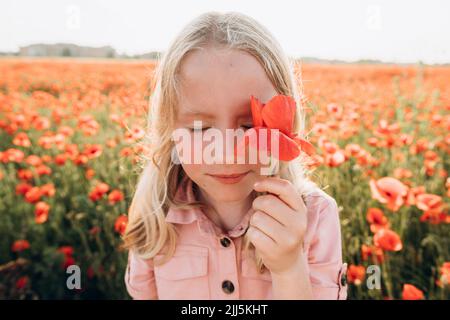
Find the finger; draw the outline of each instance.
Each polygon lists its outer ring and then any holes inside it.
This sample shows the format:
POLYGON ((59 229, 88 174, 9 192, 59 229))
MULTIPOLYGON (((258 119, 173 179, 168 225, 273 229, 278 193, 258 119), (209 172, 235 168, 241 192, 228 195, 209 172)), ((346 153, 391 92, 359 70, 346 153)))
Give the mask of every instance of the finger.
POLYGON ((254 245, 257 250, 264 252, 272 252, 276 249, 276 244, 273 239, 257 228, 251 225, 247 231, 247 234, 250 241, 254 245))
POLYGON ((281 224, 276 220, 262 211, 255 211, 250 220, 250 225, 257 228, 272 239, 276 243, 280 243, 280 236, 287 231, 286 227, 281 224))
POLYGON ((299 193, 295 188, 290 181, 276 177, 267 177, 255 183, 254 186, 255 191, 262 192, 268 192, 276 195, 283 201, 293 209, 297 211, 303 208, 304 204, 299 193))
POLYGON ((291 216, 294 210, 284 202, 278 197, 272 194, 267 194, 260 196, 256 197, 252 204, 252 209, 262 211, 264 212, 272 217, 284 226, 288 226, 291 220, 291 216))

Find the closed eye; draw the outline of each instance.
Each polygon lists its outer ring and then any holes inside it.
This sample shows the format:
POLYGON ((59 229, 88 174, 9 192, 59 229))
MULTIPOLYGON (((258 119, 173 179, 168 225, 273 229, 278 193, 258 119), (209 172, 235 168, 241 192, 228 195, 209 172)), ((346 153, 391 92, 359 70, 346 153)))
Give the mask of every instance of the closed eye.
POLYGON ((247 124, 249 125, 241 125, 240 127, 244 128, 244 130, 247 130, 254 127, 253 126, 252 124, 247 124))
POLYGON ((189 128, 187 129, 193 132, 197 132, 206 130, 210 128, 211 127, 206 127, 198 128, 200 127, 196 127, 192 128, 189 128))

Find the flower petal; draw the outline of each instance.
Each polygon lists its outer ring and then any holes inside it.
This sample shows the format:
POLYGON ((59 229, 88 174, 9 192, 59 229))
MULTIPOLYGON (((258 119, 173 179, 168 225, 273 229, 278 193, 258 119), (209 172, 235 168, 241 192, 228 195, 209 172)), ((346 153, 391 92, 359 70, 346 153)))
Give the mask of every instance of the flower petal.
POLYGON ((288 136, 286 135, 282 132, 278 131, 279 133, 279 159, 285 161, 290 161, 294 159, 300 155, 301 149, 299 145, 292 139, 288 136))
POLYGON ((314 155, 316 153, 315 151, 315 147, 308 141, 299 137, 295 136, 294 138, 293 136, 293 140, 300 146, 301 150, 310 156, 314 155))
POLYGON ((243 156, 248 149, 249 148, 258 150, 258 159, 263 152, 265 155, 269 155, 284 161, 291 161, 300 155, 300 146, 292 139, 277 129, 273 129, 262 127, 257 127, 247 130, 243 139, 236 144, 235 155, 239 156, 243 156), (278 143, 278 154, 274 154, 274 149, 278 143))
POLYGON ((290 136, 293 128, 296 106, 295 100, 292 97, 283 95, 276 95, 266 104, 264 106, 262 110, 262 117, 264 124, 268 126, 269 128, 278 129, 285 134, 290 136))

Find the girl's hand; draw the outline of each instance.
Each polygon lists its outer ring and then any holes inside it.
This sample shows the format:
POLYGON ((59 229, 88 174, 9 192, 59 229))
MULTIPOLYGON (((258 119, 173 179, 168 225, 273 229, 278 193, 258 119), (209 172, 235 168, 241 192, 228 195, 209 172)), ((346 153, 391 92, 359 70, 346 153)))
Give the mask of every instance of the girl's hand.
POLYGON ((303 259, 303 239, 307 225, 306 205, 298 192, 290 181, 276 177, 268 177, 254 184, 254 190, 261 192, 269 192, 270 194, 263 195, 256 198, 253 202, 253 208, 255 211, 250 221, 250 226, 247 232, 249 239, 253 244, 260 255, 264 263, 271 273, 277 275, 289 274, 302 267, 303 259))

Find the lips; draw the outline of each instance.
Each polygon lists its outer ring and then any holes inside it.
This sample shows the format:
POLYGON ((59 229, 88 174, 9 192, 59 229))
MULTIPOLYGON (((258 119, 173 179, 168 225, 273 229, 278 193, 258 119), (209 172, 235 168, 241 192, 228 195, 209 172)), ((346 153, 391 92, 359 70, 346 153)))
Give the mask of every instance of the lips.
POLYGON ((223 174, 210 174, 208 175, 214 178, 220 182, 226 184, 232 184, 237 183, 243 179, 250 171, 248 171, 243 173, 223 174))

